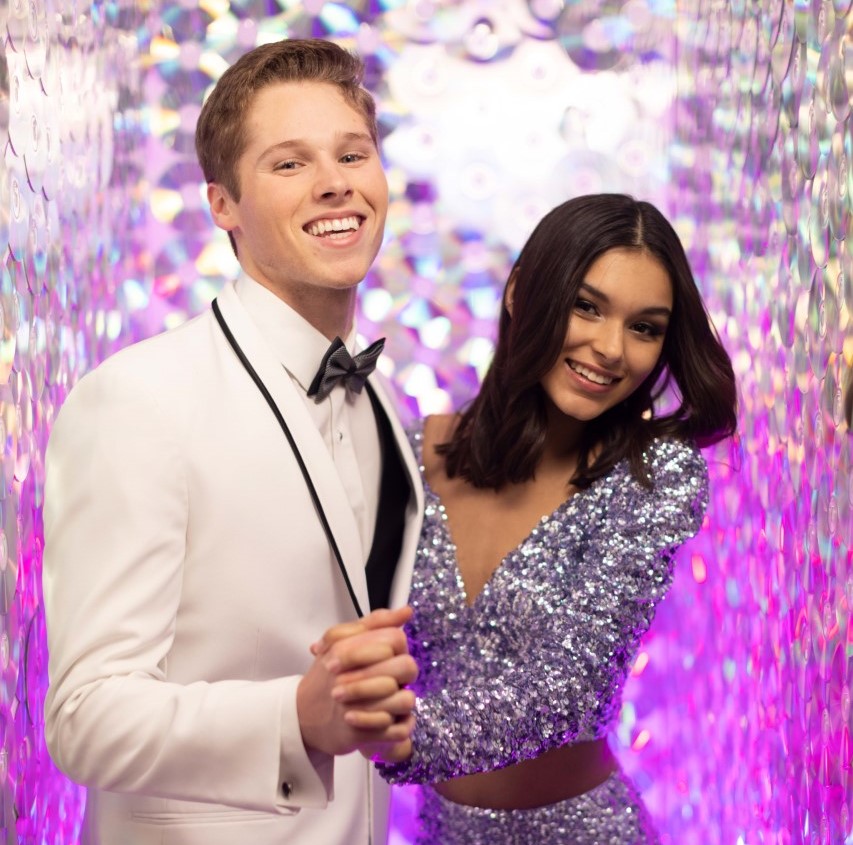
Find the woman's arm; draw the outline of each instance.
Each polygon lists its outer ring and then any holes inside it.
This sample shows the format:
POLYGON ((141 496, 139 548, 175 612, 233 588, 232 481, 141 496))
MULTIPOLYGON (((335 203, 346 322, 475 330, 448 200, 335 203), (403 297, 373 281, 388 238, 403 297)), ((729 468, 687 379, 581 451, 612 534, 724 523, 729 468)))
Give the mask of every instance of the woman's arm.
POLYGON ((433 782, 505 767, 574 741, 600 736, 618 712, 620 691, 640 640, 652 621, 656 605, 671 584, 673 554, 680 544, 699 529, 706 504, 707 480, 704 460, 694 448, 680 444, 663 444, 655 452, 651 467, 656 486, 650 492, 628 478, 618 486, 599 485, 593 505, 581 513, 590 520, 579 559, 561 560, 563 567, 584 567, 580 588, 577 579, 559 596, 548 585, 507 599, 503 606, 524 608, 499 620, 480 620, 485 627, 495 622, 505 637, 481 659, 459 656, 459 664, 430 666, 434 658, 423 645, 442 621, 419 616, 417 595, 411 597, 417 611, 409 629, 413 651, 421 666, 424 683, 418 685, 412 758, 402 763, 378 766, 383 777, 391 783, 433 782))

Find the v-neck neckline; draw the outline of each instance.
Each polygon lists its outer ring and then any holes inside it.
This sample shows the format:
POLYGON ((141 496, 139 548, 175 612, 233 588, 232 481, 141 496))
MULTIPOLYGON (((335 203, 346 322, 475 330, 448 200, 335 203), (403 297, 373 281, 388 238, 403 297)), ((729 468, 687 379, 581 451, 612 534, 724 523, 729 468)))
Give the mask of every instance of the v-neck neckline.
POLYGON ((551 512, 540 517, 526 536, 500 560, 472 601, 468 593, 458 559, 458 550, 450 529, 448 514, 439 494, 426 480, 423 462, 423 433, 421 433, 421 451, 419 465, 426 497, 431 498, 440 516, 440 521, 445 540, 452 551, 453 568, 460 598, 466 611, 474 611, 484 594, 491 593, 491 588, 494 583, 507 568, 511 561, 531 539, 535 533, 570 509, 576 509, 578 500, 586 497, 588 493, 596 487, 597 482, 570 495, 551 512))

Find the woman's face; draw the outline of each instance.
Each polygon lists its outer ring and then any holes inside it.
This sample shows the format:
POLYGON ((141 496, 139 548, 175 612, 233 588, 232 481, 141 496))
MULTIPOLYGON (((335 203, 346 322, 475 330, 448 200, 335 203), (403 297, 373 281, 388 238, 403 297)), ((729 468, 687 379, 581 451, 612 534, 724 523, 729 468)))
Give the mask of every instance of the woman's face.
POLYGON ((657 260, 645 252, 629 249, 615 248, 601 255, 590 267, 581 285, 576 302, 568 323, 563 347, 557 361, 542 379, 542 386, 554 406, 564 415, 583 422, 593 420, 631 395, 653 371, 660 357, 673 305, 673 290, 668 274, 657 260))

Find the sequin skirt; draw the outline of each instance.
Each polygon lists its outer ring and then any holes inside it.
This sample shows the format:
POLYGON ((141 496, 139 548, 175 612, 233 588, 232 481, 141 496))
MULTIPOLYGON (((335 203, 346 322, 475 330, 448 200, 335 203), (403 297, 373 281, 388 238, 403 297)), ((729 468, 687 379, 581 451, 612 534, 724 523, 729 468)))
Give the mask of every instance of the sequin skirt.
POLYGON ((658 845, 659 841, 650 817, 634 784, 625 774, 618 770, 599 786, 579 796, 538 808, 522 810, 491 810, 457 804, 446 799, 429 787, 422 789, 423 803, 419 814, 420 828, 414 845, 658 845))

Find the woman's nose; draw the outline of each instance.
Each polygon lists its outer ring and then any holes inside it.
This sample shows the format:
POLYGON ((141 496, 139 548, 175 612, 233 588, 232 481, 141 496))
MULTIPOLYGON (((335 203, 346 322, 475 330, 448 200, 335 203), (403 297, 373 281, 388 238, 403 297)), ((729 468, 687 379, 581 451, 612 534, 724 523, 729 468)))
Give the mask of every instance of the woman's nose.
POLYGON ((600 326, 598 331, 593 339, 593 350, 601 359, 610 363, 621 361, 624 349, 622 328, 614 323, 609 325, 605 322, 600 326))

